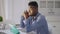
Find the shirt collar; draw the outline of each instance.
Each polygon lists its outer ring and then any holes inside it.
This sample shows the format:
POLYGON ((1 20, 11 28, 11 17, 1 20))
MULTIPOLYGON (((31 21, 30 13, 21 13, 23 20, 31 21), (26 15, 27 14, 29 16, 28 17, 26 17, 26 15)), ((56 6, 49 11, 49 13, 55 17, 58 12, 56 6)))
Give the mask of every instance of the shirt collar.
POLYGON ((38 17, 40 14, 41 13, 37 13, 36 17, 35 15, 34 18, 34 19, 38 17))

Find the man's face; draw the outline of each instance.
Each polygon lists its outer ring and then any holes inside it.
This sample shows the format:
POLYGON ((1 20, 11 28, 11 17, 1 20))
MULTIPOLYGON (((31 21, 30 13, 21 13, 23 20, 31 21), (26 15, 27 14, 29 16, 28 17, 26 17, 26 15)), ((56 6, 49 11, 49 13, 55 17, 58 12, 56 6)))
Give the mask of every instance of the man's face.
POLYGON ((38 11, 38 8, 34 6, 29 6, 29 14, 30 16, 34 16, 38 11))

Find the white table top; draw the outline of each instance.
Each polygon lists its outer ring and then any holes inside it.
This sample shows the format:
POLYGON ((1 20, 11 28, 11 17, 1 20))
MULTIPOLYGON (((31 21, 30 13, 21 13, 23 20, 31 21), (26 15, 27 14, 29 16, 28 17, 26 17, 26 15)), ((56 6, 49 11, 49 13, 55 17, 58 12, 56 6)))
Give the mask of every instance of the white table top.
MULTIPOLYGON (((13 33, 9 31, 11 30, 0 30, 0 32, 3 32, 7 34, 13 34, 13 33)), ((20 31, 20 34, 27 34, 25 33, 20 31)))
MULTIPOLYGON (((11 30, 0 30, 0 32, 3 32, 7 34, 13 34, 13 33, 9 31, 11 30)), ((27 33, 22 31, 20 31, 20 34, 37 34, 33 32, 31 32, 27 33)))

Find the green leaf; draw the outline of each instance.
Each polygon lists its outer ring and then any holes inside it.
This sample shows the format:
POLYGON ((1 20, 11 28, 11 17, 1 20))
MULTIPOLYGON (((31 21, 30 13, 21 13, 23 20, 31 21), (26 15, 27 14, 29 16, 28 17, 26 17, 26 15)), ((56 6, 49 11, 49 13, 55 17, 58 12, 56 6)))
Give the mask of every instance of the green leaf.
POLYGON ((2 16, 0 16, 0 22, 4 21, 3 20, 2 16))

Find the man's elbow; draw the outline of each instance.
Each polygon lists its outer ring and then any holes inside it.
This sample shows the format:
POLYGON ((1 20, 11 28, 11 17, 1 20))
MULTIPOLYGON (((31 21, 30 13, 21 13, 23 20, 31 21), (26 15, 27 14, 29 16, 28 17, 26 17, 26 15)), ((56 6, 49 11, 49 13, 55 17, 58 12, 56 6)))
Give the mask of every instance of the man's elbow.
POLYGON ((25 28, 25 26, 24 25, 20 25, 21 28, 25 28))

